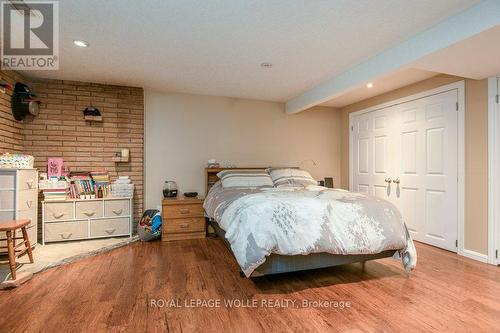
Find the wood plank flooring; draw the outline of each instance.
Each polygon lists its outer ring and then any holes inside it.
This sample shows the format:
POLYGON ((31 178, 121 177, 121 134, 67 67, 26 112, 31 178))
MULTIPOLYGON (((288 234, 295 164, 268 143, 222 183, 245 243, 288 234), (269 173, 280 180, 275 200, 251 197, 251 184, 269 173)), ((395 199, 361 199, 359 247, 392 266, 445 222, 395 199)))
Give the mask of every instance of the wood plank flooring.
POLYGON ((480 263, 425 245, 417 244, 419 258, 417 268, 408 278, 399 261, 387 259, 368 262, 363 270, 361 264, 261 278, 254 280, 240 278, 237 264, 220 239, 208 239, 172 242, 137 243, 71 264, 52 269, 36 275, 33 279, 18 289, 0 292, 0 332, 89 332, 100 331, 123 332, 327 332, 500 332, 500 268, 480 263), (237 300, 250 307, 227 307, 223 302, 237 300), (196 300, 200 302, 221 302, 220 307, 212 307, 207 303, 191 307, 196 300), (341 304, 330 301, 349 301, 350 307, 339 308, 341 304), (273 307, 278 302, 291 307, 273 307), (308 300, 317 303, 305 306, 308 300))

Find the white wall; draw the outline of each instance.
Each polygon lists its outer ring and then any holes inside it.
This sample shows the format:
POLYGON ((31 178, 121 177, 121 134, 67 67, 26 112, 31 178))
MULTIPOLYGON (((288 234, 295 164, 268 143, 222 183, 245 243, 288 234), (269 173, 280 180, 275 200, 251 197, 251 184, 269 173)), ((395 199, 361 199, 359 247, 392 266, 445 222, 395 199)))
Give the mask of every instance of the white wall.
POLYGON ((298 166, 301 161, 313 158, 317 163, 317 167, 308 162, 303 163, 301 167, 311 172, 316 179, 333 176, 335 185, 340 184, 340 112, 331 108, 317 108, 294 115, 286 115, 284 103, 266 102, 253 100, 174 93, 167 93, 145 90, 145 208, 154 208, 161 203, 162 195, 162 188, 164 180, 176 180, 180 192, 195 191, 205 195, 205 178, 204 169, 209 158, 216 158, 222 165, 233 164, 239 167, 298 166))

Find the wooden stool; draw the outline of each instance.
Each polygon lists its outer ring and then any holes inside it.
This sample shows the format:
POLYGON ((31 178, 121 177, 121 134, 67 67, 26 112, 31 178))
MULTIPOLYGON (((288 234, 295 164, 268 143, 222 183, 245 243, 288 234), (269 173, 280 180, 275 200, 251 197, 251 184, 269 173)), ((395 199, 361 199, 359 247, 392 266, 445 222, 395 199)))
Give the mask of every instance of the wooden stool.
POLYGON ((34 262, 32 252, 31 245, 26 230, 26 226, 30 224, 30 219, 20 219, 22 220, 17 220, 2 222, 0 222, 0 232, 6 232, 6 239, 0 239, 1 241, 6 240, 7 242, 7 246, 0 246, 0 248, 7 248, 8 252, 9 264, 11 272, 12 280, 16 280, 16 259, 26 254, 27 253, 32 264, 34 262), (15 233, 17 229, 21 229, 23 237, 16 237, 15 233), (23 242, 16 245, 15 242, 16 239, 23 239, 23 242), (17 249, 21 246, 24 246, 24 249, 17 249))

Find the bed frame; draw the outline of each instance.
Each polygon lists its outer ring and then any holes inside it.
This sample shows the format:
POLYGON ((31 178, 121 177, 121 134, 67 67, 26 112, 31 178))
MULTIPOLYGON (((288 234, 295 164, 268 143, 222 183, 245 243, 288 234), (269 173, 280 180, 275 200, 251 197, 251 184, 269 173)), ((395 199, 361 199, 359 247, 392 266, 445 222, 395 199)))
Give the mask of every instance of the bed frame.
MULTIPOLYGON (((395 254, 396 250, 388 250, 377 254, 347 255, 324 253, 313 253, 306 255, 285 255, 271 254, 262 265, 254 270, 250 277, 258 277, 266 275, 278 274, 331 267, 359 262, 363 263, 367 261, 384 258, 391 257, 395 254)), ((222 239, 224 243, 231 253, 233 253, 229 243, 225 237, 225 231, 215 221, 211 220, 209 222, 214 229, 217 236, 222 239)), ((245 276, 241 270, 239 276, 245 276)))
MULTIPOLYGON (((261 266, 254 270, 250 277, 258 277, 266 275, 285 273, 308 270, 330 267, 359 262, 363 263, 370 260, 392 257, 397 251, 395 250, 389 250, 376 254, 344 255, 339 254, 319 253, 314 253, 306 255, 285 255, 271 254, 261 266)), ((266 168, 206 168, 206 193, 219 180, 217 173, 224 170, 245 169, 262 170, 266 168)), ((209 220, 209 232, 213 229, 216 235, 222 239, 224 243, 231 253, 233 253, 229 243, 225 237, 225 231, 220 227, 216 221, 209 220)), ((240 275, 244 277, 244 273, 240 271, 240 275)))

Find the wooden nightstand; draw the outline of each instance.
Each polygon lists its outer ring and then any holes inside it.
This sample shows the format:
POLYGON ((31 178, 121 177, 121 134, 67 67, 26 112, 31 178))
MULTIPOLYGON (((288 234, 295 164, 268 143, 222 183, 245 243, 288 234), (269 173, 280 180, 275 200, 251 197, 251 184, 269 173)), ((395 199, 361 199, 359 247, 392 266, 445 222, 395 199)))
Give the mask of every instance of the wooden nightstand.
POLYGON ((163 223, 162 228, 162 241, 193 239, 204 238, 206 233, 206 223, 204 215, 203 202, 204 200, 200 198, 165 198, 162 202, 162 219, 163 223))

